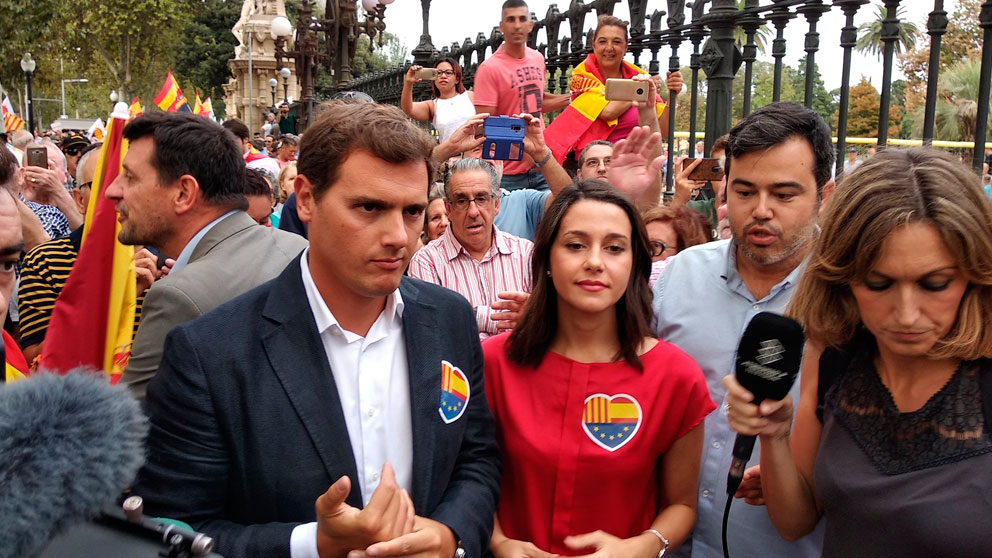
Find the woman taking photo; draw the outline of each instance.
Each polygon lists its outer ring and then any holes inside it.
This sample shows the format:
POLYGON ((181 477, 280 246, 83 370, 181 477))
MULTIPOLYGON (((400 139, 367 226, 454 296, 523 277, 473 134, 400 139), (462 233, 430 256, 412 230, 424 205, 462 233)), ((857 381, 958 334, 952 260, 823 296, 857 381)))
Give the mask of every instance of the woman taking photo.
POLYGON ((992 209, 972 171, 943 152, 928 149, 886 150, 871 158, 841 183, 827 206, 819 238, 788 312, 804 322, 808 339, 803 363, 801 396, 792 433, 793 408, 791 399, 750 404, 752 397, 731 377, 727 377, 730 426, 740 433, 761 437, 760 485, 770 517, 784 539, 795 539, 812 530, 821 516, 826 520, 823 556, 943 556, 966 557, 988 556, 992 545, 992 476, 992 447, 987 410, 992 408, 992 331, 987 322, 992 303, 992 209))
POLYGON ((401 108, 409 117, 422 122, 431 122, 439 134, 439 142, 444 142, 467 120, 476 114, 472 92, 466 90, 462 81, 462 69, 453 58, 445 58, 436 63, 437 77, 432 83, 433 98, 427 101, 413 102, 412 86, 421 80, 416 77, 416 72, 423 67, 416 65, 411 66, 405 75, 401 98, 401 108))
POLYGON ((503 465, 500 499, 491 549, 497 558, 522 557, 545 558, 552 553, 576 556, 602 551, 606 557, 652 558, 681 544, 693 526, 704 417, 715 408, 699 367, 683 351, 650 336, 651 302, 647 281, 651 258, 645 229, 632 203, 605 182, 584 179, 558 193, 538 228, 532 259, 534 287, 519 323, 513 331, 485 341, 486 391, 496 420, 503 465))
MULTIPOLYGON (((569 87, 572 98, 571 104, 553 120, 546 130, 546 143, 560 163, 571 152, 579 153, 592 140, 606 140, 614 143, 625 138, 635 126, 649 123, 639 122, 637 108, 632 101, 608 101, 605 97, 605 82, 610 78, 631 79, 639 75, 648 75, 643 69, 623 60, 628 48, 627 23, 618 18, 608 15, 600 15, 593 39, 593 50, 582 63, 573 70, 569 87)), ((664 100, 656 97, 656 114, 662 137, 668 137, 669 108, 664 100)), ((681 73, 668 73, 666 86, 668 90, 681 92, 683 84, 681 73)), ((660 92, 664 90, 660 76, 651 76, 660 92)))

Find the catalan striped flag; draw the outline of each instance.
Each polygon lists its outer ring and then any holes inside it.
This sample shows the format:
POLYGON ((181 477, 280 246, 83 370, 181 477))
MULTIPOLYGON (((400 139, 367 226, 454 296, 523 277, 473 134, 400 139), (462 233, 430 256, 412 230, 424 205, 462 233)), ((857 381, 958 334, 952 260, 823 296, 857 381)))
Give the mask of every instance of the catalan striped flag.
POLYGON ((29 373, 29 368, 26 360, 16 342, 6 331, 2 331, 2 340, 4 348, 5 358, 5 367, 3 381, 7 383, 26 378, 29 373))
POLYGON ((122 374, 130 354, 136 303, 136 292, 133 247, 122 245, 117 239, 120 229, 113 201, 106 198, 103 193, 121 171, 121 164, 128 147, 121 133, 129 118, 127 104, 119 103, 109 120, 106 139, 102 148, 86 214, 82 242, 79 254, 65 285, 55 303, 43 348, 41 367, 64 372, 78 366, 92 367, 108 372, 112 383, 116 383, 122 374))
POLYGON ((18 130, 24 127, 24 120, 18 117, 15 113, 8 96, 4 96, 0 105, 2 111, 4 131, 9 132, 18 130))
POLYGON ((164 111, 169 112, 190 111, 186 100, 170 69, 169 71, 166 80, 157 96, 153 100, 154 104, 164 111))
POLYGON ((608 451, 616 451, 632 439, 638 431, 642 416, 640 406, 633 397, 625 394, 619 394, 612 396, 600 393, 587 397, 583 411, 582 423, 587 435, 597 444, 608 451))
POLYGON ((129 114, 132 119, 143 114, 143 110, 138 97, 135 96, 129 108, 129 114))

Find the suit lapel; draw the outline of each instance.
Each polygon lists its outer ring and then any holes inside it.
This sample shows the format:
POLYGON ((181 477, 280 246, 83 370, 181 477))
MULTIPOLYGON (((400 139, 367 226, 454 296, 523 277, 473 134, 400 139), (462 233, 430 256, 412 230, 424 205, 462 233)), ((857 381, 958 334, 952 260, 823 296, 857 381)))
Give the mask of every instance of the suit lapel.
POLYGON ((338 392, 308 301, 302 280, 300 262, 298 257, 273 283, 262 315, 269 319, 269 330, 263 334, 262 340, 269 363, 306 430, 332 481, 336 481, 344 473, 353 481, 347 504, 362 508, 362 498, 357 475, 357 468, 338 392))
POLYGON ((440 351, 438 335, 439 327, 436 307, 422 302, 417 297, 419 289, 409 280, 404 278, 400 286, 405 308, 403 318, 410 388, 413 440, 413 454, 412 497, 416 510, 425 509, 433 481, 434 459, 440 397, 440 351))

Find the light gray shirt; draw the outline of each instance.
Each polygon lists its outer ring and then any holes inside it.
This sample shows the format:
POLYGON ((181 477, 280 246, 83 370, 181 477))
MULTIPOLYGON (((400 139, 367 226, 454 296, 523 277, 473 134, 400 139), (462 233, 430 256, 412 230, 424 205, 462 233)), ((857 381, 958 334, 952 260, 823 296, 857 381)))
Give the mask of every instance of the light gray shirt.
MULTIPOLYGON (((723 377, 734 372, 737 347, 743 332, 753 316, 763 311, 783 314, 805 265, 799 265, 763 299, 755 300, 737 270, 733 239, 702 244, 680 252, 677 258, 672 258, 653 287, 656 336, 676 345, 694 358, 703 371, 712 398, 719 406, 705 419, 705 435, 697 497, 697 518, 692 537, 675 555, 709 558, 722 558, 722 519, 727 496, 726 480, 732 458, 731 454, 736 435, 729 426, 725 410, 726 391, 720 383, 723 377)), ((728 545, 731 556, 801 557, 820 557, 822 544, 822 522, 813 533, 794 543, 788 543, 778 535, 763 506, 753 506, 737 499, 732 506, 728 526, 728 545)), ((759 464, 759 444, 756 445, 748 467, 759 464)), ((790 392, 798 405, 799 383, 798 379, 790 392)))

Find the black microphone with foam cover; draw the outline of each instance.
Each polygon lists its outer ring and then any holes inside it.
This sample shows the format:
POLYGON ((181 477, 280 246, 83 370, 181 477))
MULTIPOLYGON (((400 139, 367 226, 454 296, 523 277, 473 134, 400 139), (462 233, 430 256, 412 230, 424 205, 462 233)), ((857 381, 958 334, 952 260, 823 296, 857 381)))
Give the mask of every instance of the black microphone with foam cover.
POLYGON ((147 422, 138 403, 123 386, 111 386, 103 372, 72 372, 63 376, 43 373, 0 387, 0 516, 4 524, 0 531, 0 558, 35 556, 54 535, 97 514, 102 508, 113 503, 122 490, 131 484, 144 461, 143 443, 147 432, 147 422))
MULTIPOLYGON (((800 324, 789 318, 769 312, 761 312, 753 317, 744 332, 738 348, 735 377, 740 384, 754 395, 753 403, 760 404, 764 399, 778 400, 785 397, 793 385, 800 368, 804 343, 804 333, 800 324)), ((728 476, 727 489, 728 495, 733 495, 741 484, 744 471, 752 453, 756 437, 738 434, 733 449, 733 459, 728 476)))

